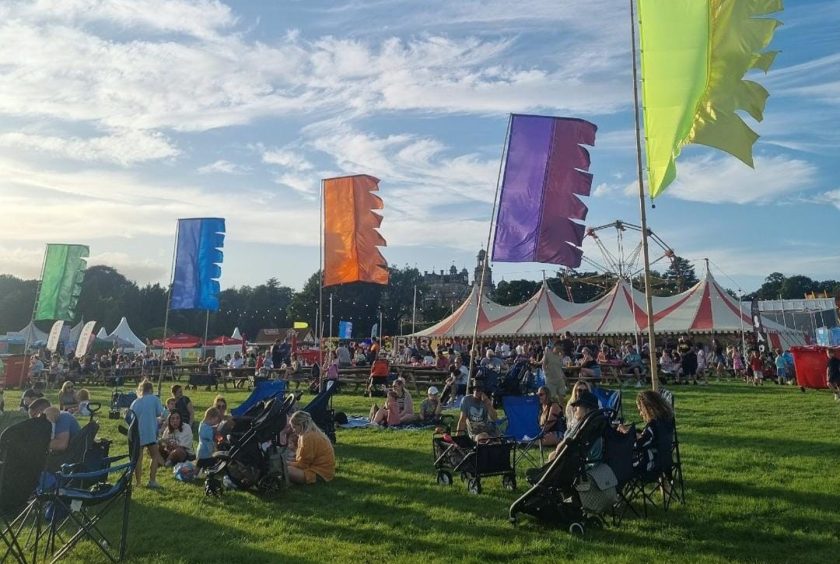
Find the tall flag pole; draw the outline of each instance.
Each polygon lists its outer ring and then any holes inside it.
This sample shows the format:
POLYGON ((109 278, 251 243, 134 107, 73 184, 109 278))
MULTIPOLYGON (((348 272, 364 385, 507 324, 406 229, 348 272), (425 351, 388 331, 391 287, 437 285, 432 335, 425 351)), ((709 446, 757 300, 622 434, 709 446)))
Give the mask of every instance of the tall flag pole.
MULTIPOLYGON (((781 21, 764 16, 783 10, 783 0, 639 0, 639 34, 646 157, 650 195, 652 200, 662 193, 676 178, 676 160, 685 144, 702 144, 725 151, 753 167, 752 147, 759 137, 736 112, 742 110, 761 122, 769 93, 764 87, 743 77, 751 69, 768 71, 778 52, 765 51, 781 21)), ((630 0, 637 155, 649 341, 652 384, 654 389, 658 388, 647 238, 649 234, 646 222, 640 131, 635 7, 634 0, 630 0)))
MULTIPOLYGON (((225 232, 225 220, 221 218, 189 218, 178 220, 171 283, 168 295, 163 338, 163 348, 165 352, 169 310, 194 309, 209 311, 218 311, 221 270, 225 232)), ((158 394, 161 393, 163 368, 161 363, 158 381, 158 394)))
POLYGON ((501 185, 501 179, 506 155, 509 149, 508 142, 510 138, 512 119, 512 114, 508 121, 497 177, 496 189, 494 194, 494 198, 490 225, 488 230, 487 243, 485 247, 488 251, 481 265, 481 275, 476 300, 476 312, 470 349, 467 385, 466 392, 469 395, 472 385, 473 373, 477 359, 476 345, 479 322, 485 283, 486 274, 490 257, 489 252, 490 244, 493 232, 493 225, 496 215, 501 185))
MULTIPOLYGON (((644 271, 644 287, 645 293, 648 339, 648 351, 651 382, 653 391, 657 391, 659 387, 658 371, 655 338, 655 331, 652 298, 648 236, 649 232, 647 224, 643 165, 641 143, 640 108, 638 86, 637 52, 636 41, 636 25, 634 0, 630 0, 633 83, 635 131, 636 146, 641 228, 644 271)), ((638 353, 642 352, 640 342, 638 353)), ((632 279, 631 281, 631 296, 632 294, 632 279)), ((634 321, 634 328, 638 324, 634 321)))
POLYGON ((316 314, 316 336, 318 341, 319 351, 319 392, 322 391, 322 386, 326 369, 324 361, 324 352, 325 344, 323 340, 323 311, 322 313, 324 278, 324 257, 325 253, 324 240, 324 216, 325 212, 324 199, 324 190, 325 182, 322 178, 320 185, 319 235, 319 283, 318 306, 316 314))

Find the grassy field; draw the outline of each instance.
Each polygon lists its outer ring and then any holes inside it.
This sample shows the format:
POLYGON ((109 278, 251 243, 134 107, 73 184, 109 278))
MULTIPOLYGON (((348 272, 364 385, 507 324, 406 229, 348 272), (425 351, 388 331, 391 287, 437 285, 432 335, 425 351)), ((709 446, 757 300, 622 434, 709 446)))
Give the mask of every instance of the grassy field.
MULTIPOLYGON (((205 499, 201 485, 176 482, 168 471, 159 476, 163 491, 136 488, 131 513, 128 559, 132 562, 454 562, 542 561, 571 560, 578 562, 837 562, 840 558, 840 448, 838 429, 840 406, 828 393, 769 385, 756 389, 737 382, 699 387, 678 387, 675 394, 688 501, 666 512, 656 508, 647 519, 627 518, 620 526, 592 532, 581 540, 523 517, 515 528, 507 522, 507 507, 523 490, 513 493, 503 490, 499 479, 484 479, 484 494, 473 497, 457 479, 453 487, 440 487, 434 482, 429 431, 339 430, 337 450, 338 474, 333 483, 294 488, 268 500, 243 492, 228 492, 220 499, 205 499)), ((334 406, 350 414, 367 413, 370 401, 357 395, 339 395, 334 406)), ((98 562, 102 558, 92 545, 79 546, 67 561, 98 562)), ((101 434, 110 438, 123 450, 125 439, 103 413, 101 434)), ((215 393, 190 392, 198 414, 209 405, 215 393)), ((241 391, 227 393, 229 405, 236 405, 248 395, 241 391)), ((92 389, 94 400, 107 401, 111 390, 92 389)), ((625 412, 633 417, 632 390, 627 390, 625 412)), ((8 391, 5 405, 17 405, 18 394, 8 391)))

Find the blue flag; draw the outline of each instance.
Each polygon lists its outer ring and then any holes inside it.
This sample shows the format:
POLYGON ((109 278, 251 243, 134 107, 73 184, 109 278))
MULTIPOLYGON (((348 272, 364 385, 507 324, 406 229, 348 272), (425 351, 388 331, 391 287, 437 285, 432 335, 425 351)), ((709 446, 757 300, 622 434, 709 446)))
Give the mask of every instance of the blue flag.
POLYGON ((197 309, 215 311, 219 309, 218 295, 221 290, 218 280, 221 275, 221 265, 223 258, 222 248, 224 244, 225 220, 221 218, 178 219, 178 233, 176 255, 170 309, 197 309))
POLYGON ((352 339, 352 321, 340 321, 338 329, 339 335, 339 339, 352 339))

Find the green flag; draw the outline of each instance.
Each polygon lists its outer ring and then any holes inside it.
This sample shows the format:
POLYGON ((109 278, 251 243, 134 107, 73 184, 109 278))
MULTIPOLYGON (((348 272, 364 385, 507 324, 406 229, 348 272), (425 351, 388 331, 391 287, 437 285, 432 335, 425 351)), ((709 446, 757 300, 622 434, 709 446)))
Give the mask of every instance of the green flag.
POLYGON ((86 265, 85 259, 89 256, 89 247, 82 245, 48 244, 46 254, 38 302, 35 313, 35 320, 73 320, 86 265))
POLYGON ((752 167, 752 147, 758 137, 735 112, 744 111, 757 120, 761 121, 768 93, 762 86, 743 77, 751 69, 768 70, 777 53, 763 50, 769 45, 780 22, 775 19, 761 16, 782 10, 782 0, 639 0, 639 15, 645 136, 651 198, 659 195, 676 177, 675 161, 684 145, 695 143, 710 146, 730 153, 752 167))

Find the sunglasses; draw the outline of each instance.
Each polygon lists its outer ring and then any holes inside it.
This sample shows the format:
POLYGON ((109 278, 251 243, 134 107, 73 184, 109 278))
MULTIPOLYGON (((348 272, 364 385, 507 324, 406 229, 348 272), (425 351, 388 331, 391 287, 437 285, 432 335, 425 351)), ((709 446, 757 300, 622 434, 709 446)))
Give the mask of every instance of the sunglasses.
POLYGON ((536 394, 541 397, 545 396, 545 393, 539 392, 541 393, 536 394))
POLYGON ((215 407, 220 408, 226 408, 226 404, 220 403, 219 403, 215 405, 217 406, 215 407))

